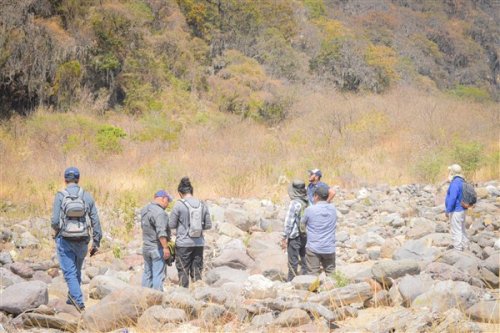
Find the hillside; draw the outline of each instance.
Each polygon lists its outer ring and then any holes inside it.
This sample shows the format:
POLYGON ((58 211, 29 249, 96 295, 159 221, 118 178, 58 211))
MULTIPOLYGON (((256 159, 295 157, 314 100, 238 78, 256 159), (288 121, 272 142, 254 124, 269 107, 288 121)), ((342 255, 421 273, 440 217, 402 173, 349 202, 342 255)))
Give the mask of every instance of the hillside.
POLYGON ((96 192, 97 200, 114 206, 139 204, 157 186, 174 188, 180 176, 191 174, 202 196, 259 196, 280 200, 286 179, 305 177, 305 170, 315 166, 325 170, 325 181, 345 186, 380 183, 439 182, 445 174, 446 164, 461 162, 473 179, 499 179, 499 147, 499 9, 497 1, 374 0, 370 1, 316 0, 269 1, 237 0, 5 0, 0 3, 0 138, 1 168, 0 209, 25 214, 48 210, 54 190, 59 187, 60 172, 69 164, 81 166, 84 185, 96 192), (29 188, 28 197, 17 190, 21 183, 29 188))

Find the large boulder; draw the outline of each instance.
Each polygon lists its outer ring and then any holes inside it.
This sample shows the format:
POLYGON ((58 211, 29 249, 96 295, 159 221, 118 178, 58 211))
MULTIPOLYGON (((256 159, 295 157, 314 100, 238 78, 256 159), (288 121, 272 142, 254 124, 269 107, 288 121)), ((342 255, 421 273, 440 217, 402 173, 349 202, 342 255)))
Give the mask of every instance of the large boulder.
POLYGON ((396 332, 417 332, 419 333, 428 332, 434 320, 431 314, 427 311, 417 311, 413 309, 409 309, 403 308, 386 315, 382 315, 372 322, 368 327, 369 332, 377 333, 396 332))
POLYGON ((112 293, 113 291, 125 289, 129 287, 129 284, 115 277, 102 275, 99 275, 91 280, 90 285, 89 292, 89 296, 94 299, 101 299, 112 293))
POLYGON ((376 280, 385 286, 390 287, 392 284, 392 280, 407 275, 415 275, 420 273, 420 267, 417 261, 413 260, 401 260, 393 261, 390 260, 386 261, 380 261, 374 264, 371 271, 375 280, 376 280))
POLYGON ((468 319, 460 310, 452 308, 448 310, 441 315, 439 319, 439 323, 436 327, 434 331, 437 332, 459 332, 478 333, 482 332, 481 328, 475 323, 468 320, 468 319))
POLYGON ((40 281, 30 281, 28 282, 23 282, 14 284, 6 288, 1 295, 0 300, 0 311, 2 311, 16 315, 28 310, 34 309, 43 304, 48 304, 48 285, 40 281))
POLYGON ((28 265, 24 263, 18 262, 17 262, 10 265, 10 270, 15 274, 25 279, 29 279, 33 277, 34 273, 34 270, 28 265))
POLYGON ((416 275, 418 276, 405 275, 401 280, 398 285, 399 291, 403 299, 403 304, 407 306, 411 305, 411 304, 415 298, 430 289, 434 282, 429 275, 416 275))
POLYGON ((425 260, 430 261, 434 259, 438 252, 438 250, 429 246, 429 242, 421 239, 416 240, 410 240, 404 243, 402 247, 396 250, 393 256, 393 260, 403 260, 408 259, 421 260, 425 260))
POLYGON ((372 297, 374 292, 372 288, 369 283, 365 282, 360 282, 362 283, 351 284, 347 286, 330 290, 328 291, 322 292, 309 298, 311 302, 317 302, 327 306, 335 308, 347 305, 354 303, 362 303, 366 300, 372 297))
POLYGON ((40 242, 37 238, 32 235, 29 231, 26 231, 21 234, 19 238, 15 240, 15 246, 18 248, 36 248, 39 246, 40 242))
POLYGON ((76 332, 78 328, 78 322, 77 318, 73 316, 66 313, 59 313, 54 315, 50 315, 37 313, 24 313, 22 316, 22 322, 25 327, 43 328, 54 329, 63 331, 76 332))
POLYGON ((235 225, 228 223, 219 223, 217 224, 217 228, 218 232, 222 235, 225 235, 232 238, 240 238, 244 237, 246 233, 235 225))
POLYGON ((483 322, 492 323, 500 323, 500 300, 492 300, 490 301, 482 301, 475 304, 470 307, 466 310, 466 313, 471 319, 483 322))
POLYGON ((432 310, 432 312, 443 312, 451 308, 457 308, 463 310, 467 309, 478 301, 479 297, 479 292, 470 285, 462 281, 440 281, 430 288, 429 290, 415 298, 411 305, 414 308, 422 308, 424 307, 432 310))
POLYGON ((188 320, 188 316, 186 314, 184 310, 175 308, 165 308, 160 305, 156 305, 149 308, 142 314, 138 320, 137 325, 138 328, 145 331, 160 331, 170 328, 165 324, 176 324, 184 322, 188 320))
POLYGON ((487 258, 483 263, 483 266, 492 272, 497 276, 499 276, 500 255, 500 252, 495 252, 487 258))
POLYGON ((25 280, 19 276, 11 272, 10 270, 3 267, 0 267, 0 286, 1 288, 5 288, 10 286, 14 284, 24 282, 25 280))
POLYGON ((172 291, 166 292, 163 297, 162 303, 164 307, 169 307, 183 309, 189 317, 195 317, 199 315, 201 308, 203 303, 195 299, 187 290, 181 289, 175 289, 172 291))
POLYGON ((409 223, 410 229, 407 231, 406 236, 411 239, 418 239, 435 231, 435 222, 425 218, 418 217, 416 218, 412 218, 409 223))
POLYGON ((222 267, 217 267, 208 271, 204 279, 207 284, 215 286, 220 286, 224 284, 234 282, 242 285, 247 279, 249 275, 246 271, 241 270, 232 268, 225 266, 220 266, 222 267))
POLYGON ((310 317, 306 311, 300 309, 294 308, 295 309, 290 309, 283 312, 279 315, 273 323, 275 325, 283 327, 293 327, 302 325, 306 324, 310 322, 310 317))
POLYGON ((235 226, 244 231, 248 231, 253 224, 250 219, 249 215, 246 211, 242 209, 237 206, 229 206, 226 210, 224 214, 225 221, 235 226))
POLYGON ((107 332, 125 326, 134 325, 145 310, 155 305, 161 305, 163 293, 149 288, 133 287, 129 286, 120 290, 116 290, 105 297, 100 302, 86 310, 83 315, 83 325, 87 330, 95 332, 107 332))
POLYGON ((246 297, 251 299, 255 299, 276 298, 277 292, 274 286, 274 282, 268 279, 261 275, 252 275, 249 276, 244 288, 245 290, 246 297))
POLYGON ((215 267, 223 266, 227 266, 232 268, 245 270, 255 265, 255 262, 247 255, 246 251, 239 250, 239 249, 228 248, 223 250, 219 256, 213 260, 212 265, 215 267))
POLYGON ((287 258, 280 246, 280 243, 282 239, 282 234, 279 232, 256 232, 252 234, 249 242, 247 251, 250 256, 255 260, 256 264, 252 273, 261 273, 268 270, 275 269, 284 272, 288 272, 288 263, 287 258))

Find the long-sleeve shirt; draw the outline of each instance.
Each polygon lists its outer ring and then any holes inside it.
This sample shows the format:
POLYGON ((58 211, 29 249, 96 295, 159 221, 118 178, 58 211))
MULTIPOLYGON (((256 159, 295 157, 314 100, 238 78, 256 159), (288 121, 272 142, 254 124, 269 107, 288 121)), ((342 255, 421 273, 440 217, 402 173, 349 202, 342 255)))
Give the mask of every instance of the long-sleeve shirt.
POLYGON ((293 239, 299 236, 299 225, 302 213, 302 206, 300 202, 296 200, 292 200, 289 205, 289 206, 284 222, 283 238, 288 239, 293 239))
MULTIPOLYGON (((93 198, 90 193, 84 190, 83 198, 86 208, 87 215, 91 222, 92 232, 93 246, 99 247, 102 236, 102 231, 97 209, 93 198)), ((62 201, 64 197, 63 193, 59 192, 55 195, 53 206, 51 222, 51 226, 57 233, 60 230, 62 201)), ((66 188, 67 192, 73 195, 77 195, 80 189, 79 185, 75 183, 69 183, 66 188)))
POLYGON ((464 209, 461 205, 463 195, 463 191, 462 189, 464 180, 460 177, 454 177, 449 186, 446 197, 445 202, 445 207, 447 213, 464 211, 464 209))
POLYGON ((143 252, 154 251, 161 247, 160 238, 165 237, 168 241, 171 237, 171 232, 168 224, 169 220, 164 208, 157 203, 153 202, 144 207, 141 211, 141 224, 143 235, 143 252))
MULTIPOLYGON (((176 246, 181 247, 197 247, 204 246, 204 239, 203 234, 199 237, 189 237, 189 211, 187 206, 180 201, 177 201, 174 206, 170 215, 169 226, 172 229, 177 229, 176 234, 176 246)), ((185 200, 193 207, 199 207, 200 203, 202 206, 202 216, 203 230, 211 229, 212 225, 209 211, 206 205, 194 197, 190 197, 185 200)))
POLYGON ((335 237, 337 218, 336 208, 331 204, 330 204, 325 201, 319 201, 315 205, 310 206, 306 209, 302 218, 301 223, 305 225, 307 232, 307 239, 306 248, 315 253, 322 254, 328 254, 335 253, 335 243, 336 239, 335 237))

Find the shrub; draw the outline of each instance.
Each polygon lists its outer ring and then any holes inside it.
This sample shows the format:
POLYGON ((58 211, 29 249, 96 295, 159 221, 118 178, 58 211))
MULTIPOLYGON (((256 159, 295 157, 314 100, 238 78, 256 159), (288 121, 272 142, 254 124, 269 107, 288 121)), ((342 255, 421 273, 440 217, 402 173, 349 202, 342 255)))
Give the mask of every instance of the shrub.
POLYGON ((102 151, 108 153, 118 153, 122 151, 121 139, 127 136, 126 135, 125 131, 121 128, 110 125, 104 125, 97 131, 96 138, 98 148, 102 151))
POLYGON ((320 17, 325 16, 326 12, 325 6, 323 2, 323 0, 304 0, 304 5, 307 10, 309 18, 314 19, 316 19, 320 17))
MULTIPOLYGON (((133 230, 135 222, 135 210, 138 205, 138 201, 135 193, 131 191, 126 191, 120 195, 119 195, 115 203, 114 212, 120 222, 122 222, 125 229, 127 236, 133 230)), ((120 231, 124 229, 119 228, 120 231)))
POLYGON ((443 155, 439 152, 434 152, 430 152, 425 154, 419 158, 415 166, 413 171, 418 178, 423 181, 430 183, 435 183, 439 177, 441 173, 444 163, 443 155))
POLYGON ((483 102, 491 100, 491 97, 489 93, 486 89, 478 87, 472 86, 457 85, 454 89, 451 90, 451 94, 458 97, 463 98, 471 99, 478 102, 483 102))
POLYGON ((64 63, 60 65, 56 71, 56 74, 53 86, 52 87, 52 94, 56 97, 57 101, 57 107, 65 111, 69 109, 80 86, 80 82, 82 75, 82 68, 78 60, 73 60, 64 63))
POLYGON ((474 141, 466 142, 461 141, 457 141, 452 148, 452 157, 453 161, 461 166, 466 177, 472 177, 474 174, 480 167, 484 163, 483 159, 484 155, 483 150, 484 149, 483 145, 478 142, 474 141))
POLYGON ((340 271, 336 270, 331 274, 332 279, 334 279, 336 283, 336 287, 339 288, 344 287, 350 284, 350 281, 348 277, 343 273, 340 271))

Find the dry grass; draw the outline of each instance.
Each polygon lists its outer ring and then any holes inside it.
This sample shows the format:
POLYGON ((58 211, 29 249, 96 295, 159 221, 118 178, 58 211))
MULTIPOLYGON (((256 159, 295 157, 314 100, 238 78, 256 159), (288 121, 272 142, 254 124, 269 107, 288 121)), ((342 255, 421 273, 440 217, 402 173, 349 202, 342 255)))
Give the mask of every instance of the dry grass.
MULTIPOLYGON (((287 121, 273 128, 252 121, 214 111, 208 105, 202 113, 184 118, 180 115, 167 114, 163 117, 174 117, 184 126, 178 140, 167 142, 142 142, 134 139, 134 135, 142 130, 144 126, 140 119, 111 112, 101 116, 93 114, 89 105, 76 106, 75 113, 57 114, 41 109, 29 119, 14 118, 1 126, 0 202, 12 201, 19 209, 13 214, 29 215, 46 214, 50 211, 54 192, 63 186, 62 173, 66 166, 75 165, 81 169, 83 186, 93 193, 99 205, 111 205, 125 192, 133 194, 139 204, 147 202, 156 188, 165 188, 174 193, 179 179, 186 174, 192 178, 196 194, 202 198, 233 197, 261 197, 279 201, 286 195, 286 185, 280 180, 296 178, 306 179, 306 170, 316 166, 323 170, 325 182, 347 187, 378 183, 398 184, 423 181, 414 171, 421 158, 431 151, 438 151, 444 156, 438 170, 439 180, 445 179, 447 165, 452 162, 446 154, 456 139, 480 142, 485 148, 486 157, 499 153, 498 134, 500 130, 498 104, 473 103, 438 93, 423 93, 412 89, 400 88, 384 95, 350 95, 322 89, 316 91, 310 87, 302 87, 287 121), (104 123, 120 127, 129 135, 122 141, 123 151, 118 154, 100 153, 93 143, 93 128, 104 123), (64 150, 71 134, 81 139, 75 149, 64 150)), ((476 174, 476 180, 500 179, 498 167, 485 159, 483 166, 476 174)))

